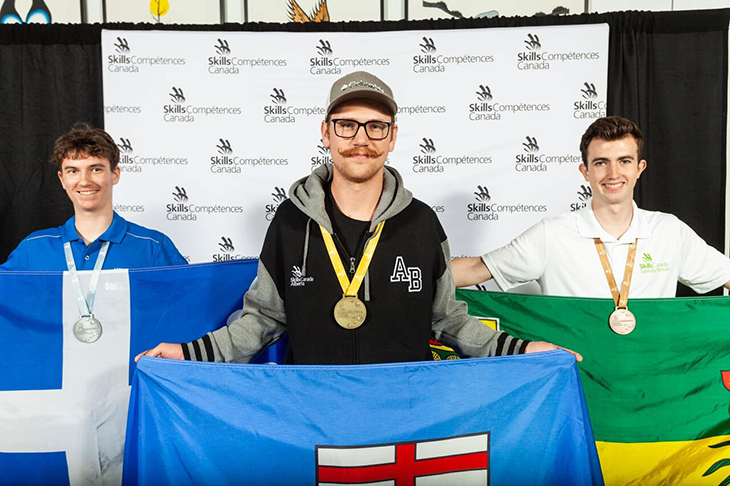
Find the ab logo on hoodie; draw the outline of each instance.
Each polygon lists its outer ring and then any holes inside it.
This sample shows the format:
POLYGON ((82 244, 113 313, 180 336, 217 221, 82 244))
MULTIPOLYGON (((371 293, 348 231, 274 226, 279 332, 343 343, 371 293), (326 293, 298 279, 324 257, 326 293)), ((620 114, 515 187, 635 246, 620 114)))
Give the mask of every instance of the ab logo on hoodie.
POLYGON ((390 282, 409 282, 408 292, 420 292, 422 289, 422 273, 420 267, 406 267, 402 256, 397 256, 393 272, 390 278, 390 282))

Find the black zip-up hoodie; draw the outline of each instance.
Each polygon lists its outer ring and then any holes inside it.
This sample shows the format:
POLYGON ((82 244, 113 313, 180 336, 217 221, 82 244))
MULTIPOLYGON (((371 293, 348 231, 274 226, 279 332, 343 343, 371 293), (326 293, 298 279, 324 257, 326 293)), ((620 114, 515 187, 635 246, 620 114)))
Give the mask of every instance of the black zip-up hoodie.
POLYGON ((344 296, 324 244, 319 224, 332 234, 332 224, 325 208, 326 188, 332 177, 332 165, 324 165, 291 186, 289 199, 281 204, 267 232, 260 258, 257 277, 244 298, 244 307, 226 326, 183 346, 185 359, 248 362, 264 348, 288 333, 290 338, 286 362, 301 364, 343 364, 418 361, 432 359, 428 341, 431 336, 452 347, 462 356, 489 356, 523 353, 528 342, 494 331, 466 313, 467 304, 455 300, 447 238, 434 212, 425 204, 413 198, 395 169, 385 166, 383 192, 369 230, 368 241, 379 221, 385 221, 384 229, 358 296, 367 306, 367 317, 361 327, 351 330, 340 327, 333 318, 334 305, 344 296))

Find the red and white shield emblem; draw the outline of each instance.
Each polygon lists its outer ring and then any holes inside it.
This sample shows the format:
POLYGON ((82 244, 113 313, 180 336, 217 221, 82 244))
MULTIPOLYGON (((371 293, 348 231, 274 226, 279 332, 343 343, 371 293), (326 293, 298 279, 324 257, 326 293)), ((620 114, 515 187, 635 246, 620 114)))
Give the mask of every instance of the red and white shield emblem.
POLYGON ((456 484, 463 485, 487 485, 489 477, 489 432, 423 441, 359 446, 316 446, 317 470, 317 485, 329 485, 356 484, 387 484, 395 486, 414 486, 418 477, 428 477, 428 485, 456 484))

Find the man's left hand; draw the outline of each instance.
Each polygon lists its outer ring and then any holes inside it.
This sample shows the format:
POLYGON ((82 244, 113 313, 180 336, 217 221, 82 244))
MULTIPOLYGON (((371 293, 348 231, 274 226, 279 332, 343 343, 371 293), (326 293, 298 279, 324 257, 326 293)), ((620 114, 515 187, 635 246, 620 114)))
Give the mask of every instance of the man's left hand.
POLYGON ((542 341, 531 341, 527 346, 525 350, 525 354, 549 351, 560 349, 568 352, 572 354, 576 357, 576 362, 581 362, 583 359, 581 354, 566 348, 561 347, 554 344, 542 341))

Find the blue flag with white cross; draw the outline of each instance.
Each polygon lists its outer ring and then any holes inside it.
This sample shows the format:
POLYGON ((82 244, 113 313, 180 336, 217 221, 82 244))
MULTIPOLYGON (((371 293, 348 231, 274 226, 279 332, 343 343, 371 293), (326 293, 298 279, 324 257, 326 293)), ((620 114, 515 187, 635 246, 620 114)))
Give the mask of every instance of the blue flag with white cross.
MULTIPOLYGON (((0 272, 0 334, 3 344, 3 364, 0 368, 0 484, 120 484, 127 411, 131 379, 135 369, 134 356, 162 341, 177 342, 189 341, 225 324, 228 316, 241 307, 243 295, 255 277, 258 262, 250 260, 148 269, 102 271, 98 287, 94 314, 102 326, 102 334, 96 342, 86 344, 75 337, 72 327, 79 317, 77 303, 68 272, 0 272)), ((83 289, 88 288, 91 272, 79 272, 83 289)))

